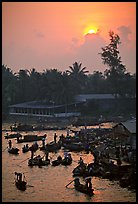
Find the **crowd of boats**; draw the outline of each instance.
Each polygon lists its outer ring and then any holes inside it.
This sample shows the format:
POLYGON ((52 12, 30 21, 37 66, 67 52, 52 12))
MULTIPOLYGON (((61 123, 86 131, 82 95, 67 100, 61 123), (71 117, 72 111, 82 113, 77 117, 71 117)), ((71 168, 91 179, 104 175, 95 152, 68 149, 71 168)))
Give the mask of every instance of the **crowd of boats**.
MULTIPOLYGON (((58 137, 56 133, 53 135, 53 139, 50 143, 46 143, 47 135, 45 134, 41 136, 28 134, 23 136, 20 131, 12 133, 6 133, 5 138, 9 143, 8 152, 12 154, 19 154, 20 149, 16 147, 12 147, 12 139, 15 138, 17 139, 17 143, 26 142, 28 143, 22 147, 22 152, 25 153, 29 151, 31 155, 28 161, 28 166, 38 166, 40 167, 48 165, 56 166, 61 165, 71 165, 73 160, 72 156, 70 152, 75 151, 75 152, 84 151, 87 153, 91 153, 94 157, 94 161, 88 164, 84 162, 82 158, 79 159, 78 164, 72 171, 73 180, 75 189, 81 192, 91 195, 95 194, 93 189, 91 180, 93 176, 96 176, 112 180, 118 180, 121 187, 127 187, 130 189, 136 189, 136 153, 131 147, 123 146, 112 137, 112 128, 104 129, 105 128, 93 129, 89 129, 85 128, 78 131, 71 131, 75 134, 73 136, 69 134, 69 130, 67 130, 67 135, 60 135, 58 141, 57 140, 58 137), (56 152, 62 148, 64 149, 64 157, 59 155, 56 160, 51 160, 48 152, 56 152), (35 153, 38 149, 44 152, 44 156, 39 155, 35 156, 35 153), (83 177, 85 180, 85 184, 80 183, 79 177, 83 177), (42 141, 42 145, 38 145, 37 141, 42 141), (28 142, 35 142, 29 146, 28 142)), ((21 190, 26 190, 25 186, 27 185, 27 181, 24 181, 24 179, 21 179, 17 172, 16 173, 17 177, 15 181, 16 186, 21 190)), ((71 182, 65 186, 67 187, 71 182)))

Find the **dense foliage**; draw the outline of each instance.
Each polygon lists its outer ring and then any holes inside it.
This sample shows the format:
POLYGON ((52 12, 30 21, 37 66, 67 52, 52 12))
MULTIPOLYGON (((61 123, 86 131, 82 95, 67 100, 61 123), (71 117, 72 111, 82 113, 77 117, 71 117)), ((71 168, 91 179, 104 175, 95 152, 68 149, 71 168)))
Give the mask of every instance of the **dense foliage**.
POLYGON ((41 73, 35 70, 34 68, 30 70, 24 69, 20 69, 18 73, 14 73, 10 68, 5 65, 2 65, 2 110, 4 113, 7 112, 8 105, 30 101, 37 100, 42 100, 48 103, 61 104, 69 103, 73 102, 75 94, 89 94, 110 93, 114 94, 123 98, 133 98, 136 93, 136 75, 128 73, 125 67, 121 61, 121 57, 119 56, 118 45, 120 42, 120 38, 112 32, 109 33, 110 39, 110 44, 102 49, 101 57, 103 61, 103 63, 109 66, 109 69, 105 69, 104 73, 97 71, 92 72, 94 73, 88 73, 86 67, 81 68, 82 64, 77 62, 76 62, 71 66, 69 66, 69 69, 64 72, 59 71, 56 69, 44 70, 41 73))

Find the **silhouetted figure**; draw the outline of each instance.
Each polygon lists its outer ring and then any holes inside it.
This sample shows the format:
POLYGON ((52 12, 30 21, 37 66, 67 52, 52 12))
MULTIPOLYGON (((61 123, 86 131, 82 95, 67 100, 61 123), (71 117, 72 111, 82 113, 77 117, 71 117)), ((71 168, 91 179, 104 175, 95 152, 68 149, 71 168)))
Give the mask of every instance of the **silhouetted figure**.
POLYGON ((9 148, 13 147, 12 146, 12 142, 13 141, 9 140, 9 148))
POLYGON ((91 190, 92 188, 91 178, 90 177, 85 179, 86 183, 86 185, 87 189, 91 190))
POLYGON ((81 184, 80 183, 79 178, 75 178, 74 181, 74 186, 77 187, 81 184))
POLYGON ((55 132, 54 137, 54 142, 56 143, 57 136, 55 132))
POLYGON ((22 181, 22 173, 19 173, 15 172, 15 173, 17 180, 18 181, 22 181))

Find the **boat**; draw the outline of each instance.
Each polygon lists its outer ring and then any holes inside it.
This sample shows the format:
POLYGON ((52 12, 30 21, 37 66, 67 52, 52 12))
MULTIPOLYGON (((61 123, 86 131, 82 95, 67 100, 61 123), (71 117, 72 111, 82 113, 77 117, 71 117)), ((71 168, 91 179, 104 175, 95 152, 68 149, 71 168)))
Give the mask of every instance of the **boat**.
POLYGON ((52 161, 52 166, 57 166, 61 164, 62 162, 62 157, 60 156, 58 156, 57 159, 52 161))
POLYGON ((70 156, 68 156, 63 159, 62 160, 61 164, 66 166, 71 164, 72 162, 72 158, 70 154, 67 154, 70 156))
POLYGON ((28 160, 28 166, 38 166, 36 165, 40 166, 44 166, 50 164, 50 160, 49 159, 47 160, 42 160, 42 157, 39 155, 35 157, 28 160))
POLYGON ((3 137, 5 137, 5 139, 10 139, 14 138, 21 137, 23 136, 19 133, 15 133, 11 134, 7 134, 3 137))
POLYGON ((11 131, 33 131, 33 126, 28 124, 19 124, 17 125, 15 124, 10 126, 11 131))
POLYGON ((88 188, 87 189, 86 185, 82 184, 78 184, 80 185, 74 186, 77 191, 87 194, 91 196, 94 195, 94 189, 88 188))
POLYGON ((35 135, 24 135, 23 138, 17 138, 17 143, 29 142, 42 140, 42 138, 46 138, 46 135, 41 136, 35 135))
POLYGON ((84 147, 82 143, 78 142, 79 143, 71 143, 67 144, 67 143, 62 144, 62 145, 64 148, 65 149, 69 149, 70 151, 74 151, 78 152, 84 150, 84 147))
POLYGON ((47 151, 52 152, 59 150, 61 147, 61 143, 59 142, 56 143, 53 141, 45 145, 45 148, 43 150, 47 151))
POLYGON ((20 154, 18 153, 19 149, 17 148, 11 147, 13 148, 8 148, 8 152, 12 154, 20 154))
POLYGON ((27 182, 25 181, 18 181, 16 178, 15 183, 16 187, 20 190, 25 191, 26 190, 26 186, 27 182))
POLYGON ((30 151, 30 147, 26 145, 25 147, 25 144, 22 148, 22 152, 25 153, 29 151, 30 151))
POLYGON ((25 178, 25 175, 24 175, 22 180, 22 173, 19 173, 15 172, 16 177, 15 180, 15 184, 18 189, 24 191, 26 190, 26 186, 27 182, 25 178))

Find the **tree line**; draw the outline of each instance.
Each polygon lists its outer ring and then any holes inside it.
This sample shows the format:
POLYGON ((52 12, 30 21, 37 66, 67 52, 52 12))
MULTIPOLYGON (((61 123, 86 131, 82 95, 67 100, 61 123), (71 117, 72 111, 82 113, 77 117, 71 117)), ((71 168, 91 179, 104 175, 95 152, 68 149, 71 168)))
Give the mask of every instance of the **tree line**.
POLYGON ((109 32, 110 41, 109 45, 101 48, 101 53, 99 53, 104 64, 109 67, 103 73, 99 71, 93 71, 93 73, 89 73, 86 67, 83 67, 81 62, 74 62, 67 70, 62 72, 56 69, 57 68, 43 70, 43 72, 38 72, 35 68, 29 69, 21 69, 16 73, 4 64, 2 66, 2 112, 5 113, 8 111, 8 105, 19 103, 36 100, 40 100, 44 101, 48 104, 50 103, 61 104, 70 103, 74 101, 74 96, 78 94, 102 94, 107 93, 113 94, 117 97, 127 98, 131 98, 135 97, 136 93, 136 74, 132 74, 126 70, 126 67, 122 63, 118 47, 120 43, 120 37, 112 31, 109 32))

